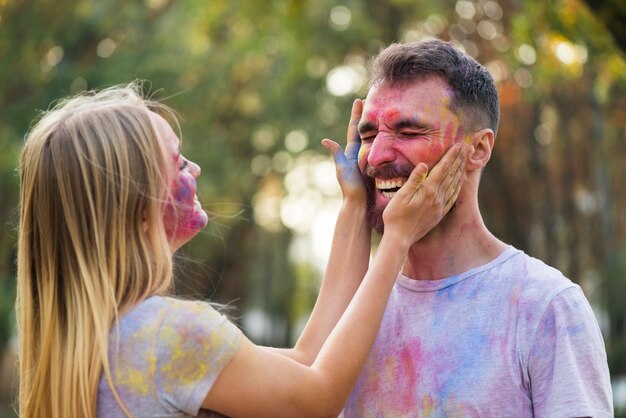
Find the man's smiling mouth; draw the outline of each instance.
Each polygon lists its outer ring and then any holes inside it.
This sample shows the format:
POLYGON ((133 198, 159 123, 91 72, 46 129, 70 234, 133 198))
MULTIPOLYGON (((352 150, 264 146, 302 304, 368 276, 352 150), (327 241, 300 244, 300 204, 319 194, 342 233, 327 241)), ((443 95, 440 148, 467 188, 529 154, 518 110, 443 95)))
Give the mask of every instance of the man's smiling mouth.
POLYGON ((396 178, 388 179, 375 178, 375 183, 376 187, 382 194, 386 198, 391 199, 396 193, 402 185, 404 185, 408 178, 401 177, 396 178))

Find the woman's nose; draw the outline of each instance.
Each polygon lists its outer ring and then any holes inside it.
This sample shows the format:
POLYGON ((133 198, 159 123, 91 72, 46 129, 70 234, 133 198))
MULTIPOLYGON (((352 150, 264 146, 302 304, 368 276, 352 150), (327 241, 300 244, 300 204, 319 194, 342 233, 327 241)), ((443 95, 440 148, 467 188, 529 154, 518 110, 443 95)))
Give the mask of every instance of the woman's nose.
POLYGON ((189 172, 191 173, 194 178, 198 178, 200 176, 201 172, 201 167, 197 164, 191 161, 190 160, 188 164, 189 172))

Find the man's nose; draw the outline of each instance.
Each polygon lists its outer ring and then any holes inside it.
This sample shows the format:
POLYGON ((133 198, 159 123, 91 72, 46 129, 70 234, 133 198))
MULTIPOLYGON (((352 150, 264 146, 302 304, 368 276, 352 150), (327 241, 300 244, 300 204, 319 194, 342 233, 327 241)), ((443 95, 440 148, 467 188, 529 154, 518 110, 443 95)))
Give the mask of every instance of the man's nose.
POLYGON ((387 137, 387 135, 381 134, 379 133, 373 141, 369 150, 367 161, 369 166, 377 167, 382 165, 393 161, 395 157, 395 153, 393 149, 392 143, 392 139, 387 137))

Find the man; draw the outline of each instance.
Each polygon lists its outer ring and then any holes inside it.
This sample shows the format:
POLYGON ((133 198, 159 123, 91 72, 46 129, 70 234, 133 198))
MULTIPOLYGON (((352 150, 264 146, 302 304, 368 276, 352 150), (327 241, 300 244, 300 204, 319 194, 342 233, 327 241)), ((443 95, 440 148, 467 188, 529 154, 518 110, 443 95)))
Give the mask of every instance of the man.
POLYGON ((417 163, 424 162, 431 168, 452 144, 465 140, 473 149, 467 159, 463 185, 455 205, 435 228, 412 246, 393 291, 374 348, 343 413, 343 417, 553 417, 612 417, 612 397, 603 339, 592 311, 580 288, 556 270, 504 243, 489 232, 482 220, 477 197, 481 174, 492 153, 499 120, 498 96, 493 80, 485 68, 447 42, 431 40, 412 44, 394 44, 382 51, 372 63, 372 79, 359 124, 361 140, 358 163, 368 190, 369 219, 373 228, 383 234, 382 211, 417 163))

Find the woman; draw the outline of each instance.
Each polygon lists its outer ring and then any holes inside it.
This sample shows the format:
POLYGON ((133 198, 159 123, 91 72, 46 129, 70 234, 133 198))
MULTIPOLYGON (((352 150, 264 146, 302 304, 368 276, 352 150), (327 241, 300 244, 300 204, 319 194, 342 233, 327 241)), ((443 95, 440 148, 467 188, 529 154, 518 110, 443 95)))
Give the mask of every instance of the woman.
POLYGON ((166 118, 176 125, 173 113, 164 105, 142 98, 136 84, 65 99, 48 112, 31 128, 22 151, 19 165, 21 197, 18 254, 18 290, 17 305, 20 346, 20 384, 19 409, 21 417, 195 416, 221 413, 230 416, 280 417, 337 416, 358 376, 374 338, 391 289, 410 244, 420 238, 443 216, 457 196, 466 151, 455 146, 420 186, 426 176, 427 166, 420 164, 383 213, 386 229, 374 261, 365 275, 369 250, 369 229, 364 224, 366 194, 355 161, 358 150, 356 127, 362 108, 361 100, 355 100, 348 134, 347 158, 336 143, 325 139, 324 143, 334 154, 345 201, 337 222, 329 265, 315 310, 294 350, 282 350, 256 346, 207 303, 178 300, 168 296, 172 285, 172 253, 206 226, 208 219, 195 195, 200 168, 180 154, 180 142, 166 118))

